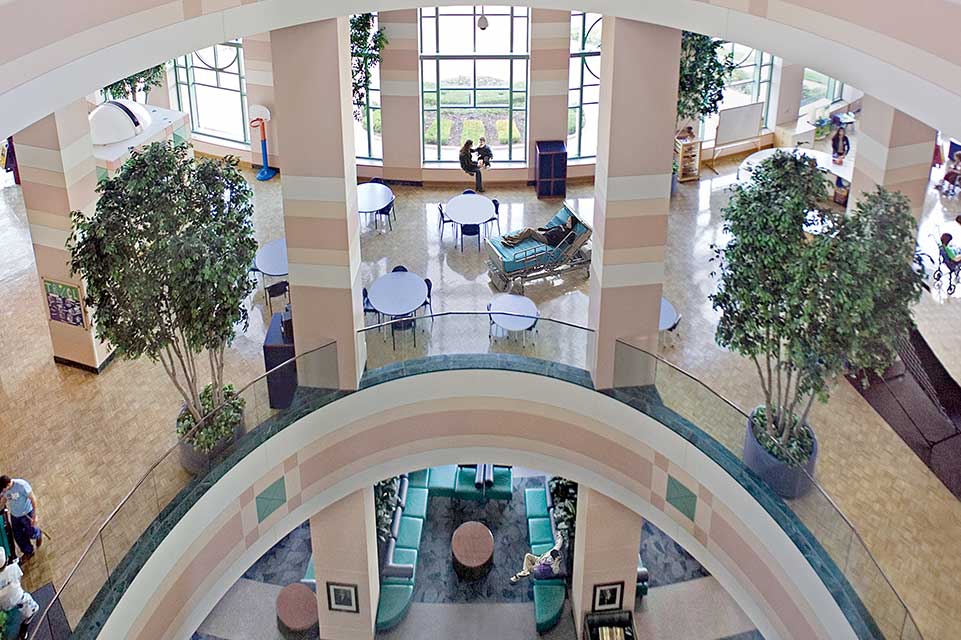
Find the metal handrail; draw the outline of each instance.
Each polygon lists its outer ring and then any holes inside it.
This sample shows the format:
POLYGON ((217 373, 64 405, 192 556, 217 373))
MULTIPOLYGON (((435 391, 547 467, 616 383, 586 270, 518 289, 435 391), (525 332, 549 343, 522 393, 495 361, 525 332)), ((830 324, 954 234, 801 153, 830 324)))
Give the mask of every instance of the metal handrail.
MULTIPOLYGON (((84 560, 107 526, 159 465, 207 419, 215 414, 228 403, 224 402, 212 411, 187 434, 181 438, 151 465, 106 518, 86 545, 80 557, 50 601, 43 609, 36 620, 41 621, 45 619, 54 603, 59 601, 62 593, 79 569, 84 560)), ((397 323, 454 316, 487 316, 496 315, 529 318, 582 330, 590 334, 595 333, 595 329, 566 321, 506 311, 486 311, 448 311, 403 318, 396 318, 359 329, 357 333, 362 334, 397 323)), ((896 597, 914 626, 918 628, 909 608, 873 555, 851 521, 817 481, 802 467, 802 471, 848 527, 862 546, 884 580, 896 597)), ((733 402, 684 369, 642 348, 617 340, 618 344, 631 348, 676 371, 696 383, 746 419, 748 415, 733 402)), ((275 372, 305 357, 334 345, 336 341, 331 341, 287 360, 253 379, 235 392, 238 397, 255 384, 275 372)), ((38 624, 29 636, 29 640, 33 640, 42 625, 38 624)))

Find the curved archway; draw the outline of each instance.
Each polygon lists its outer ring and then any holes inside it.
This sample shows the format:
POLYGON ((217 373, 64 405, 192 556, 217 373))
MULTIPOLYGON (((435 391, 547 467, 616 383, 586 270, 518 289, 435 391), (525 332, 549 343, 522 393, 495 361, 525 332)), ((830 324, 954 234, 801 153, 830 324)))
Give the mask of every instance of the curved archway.
POLYGON ((620 501, 670 534, 715 575, 767 638, 858 638, 844 611, 804 555, 752 494, 709 457, 667 427, 617 401, 585 388, 543 376, 503 371, 460 370, 416 375, 367 388, 316 410, 270 438, 236 464, 179 519, 134 578, 100 631, 100 637, 156 638, 189 636, 227 589, 254 560, 295 527, 326 506, 382 478, 423 466, 487 459, 556 471, 620 501), (261 522, 257 519, 253 496, 282 476, 287 487, 287 503, 261 522), (685 484, 699 499, 693 521, 664 503, 668 475, 685 484))
MULTIPOLYGON (((310 0, 268 0, 250 3, 214 3, 206 11, 203 3, 187 0, 166 3, 144 0, 136 4, 116 2, 92 12, 60 0, 45 13, 64 17, 56 30, 46 21, 40 22, 30 0, 17 0, 0 6, 0 23, 15 25, 6 48, 11 58, 0 57, 0 112, 5 114, 1 136, 12 134, 66 104, 132 72, 210 44, 270 30, 361 11, 387 10, 435 4, 424 0, 376 0, 317 2, 310 0)), ((744 3, 745 10, 720 6, 707 0, 646 0, 586 0, 570 7, 701 32, 752 46, 817 69, 853 85, 920 120, 951 135, 961 138, 961 127, 955 115, 961 110, 961 54, 948 44, 954 40, 949 27, 961 21, 961 7, 946 3, 939 7, 940 13, 922 21, 909 5, 885 7, 883 21, 876 12, 819 0, 802 3, 772 2, 744 3), (931 31, 945 30, 943 37, 931 31)), ((547 0, 505 0, 504 4, 560 8, 547 0)))

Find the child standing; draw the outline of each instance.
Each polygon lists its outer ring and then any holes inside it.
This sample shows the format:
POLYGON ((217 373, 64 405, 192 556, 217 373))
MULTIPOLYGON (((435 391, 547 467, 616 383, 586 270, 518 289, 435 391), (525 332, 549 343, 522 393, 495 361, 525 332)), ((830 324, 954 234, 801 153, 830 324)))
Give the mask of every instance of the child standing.
POLYGON ((28 624, 40 608, 30 593, 23 590, 20 583, 23 573, 19 565, 15 560, 8 564, 5 550, 0 547, 0 591, 0 610, 8 611, 15 608, 20 610, 22 627, 28 624))

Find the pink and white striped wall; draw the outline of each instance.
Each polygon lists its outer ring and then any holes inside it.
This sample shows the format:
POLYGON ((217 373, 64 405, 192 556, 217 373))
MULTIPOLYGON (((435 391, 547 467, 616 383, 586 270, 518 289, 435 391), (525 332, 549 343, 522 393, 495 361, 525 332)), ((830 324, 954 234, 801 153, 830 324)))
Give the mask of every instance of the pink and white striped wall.
POLYGON ((746 490, 696 447, 651 418, 594 391, 549 378, 506 371, 452 371, 408 377, 363 390, 309 414, 257 448, 218 481, 178 522, 134 579, 102 629, 100 637, 160 640, 189 636, 245 569, 292 529, 326 507, 383 478, 425 466, 489 460, 535 468, 571 478, 628 507, 672 536, 717 578, 766 638, 853 640, 855 634, 823 582, 792 541, 746 490), (254 497, 282 477, 287 501, 259 523, 254 497), (694 517, 677 510, 666 495, 671 478, 697 496, 694 517))

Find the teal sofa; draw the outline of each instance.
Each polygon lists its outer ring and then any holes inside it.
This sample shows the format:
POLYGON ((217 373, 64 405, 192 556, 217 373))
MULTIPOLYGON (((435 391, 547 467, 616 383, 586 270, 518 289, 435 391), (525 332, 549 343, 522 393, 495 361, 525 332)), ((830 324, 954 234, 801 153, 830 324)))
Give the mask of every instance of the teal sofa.
MULTIPOLYGON (((525 489, 525 504, 531 553, 539 556, 551 549, 555 545, 556 529, 553 513, 553 508, 549 493, 544 486, 525 489)), ((546 579, 534 579, 533 596, 535 615, 535 626, 538 633, 545 633, 557 625, 562 615, 566 596, 566 579, 561 577, 546 579)))

